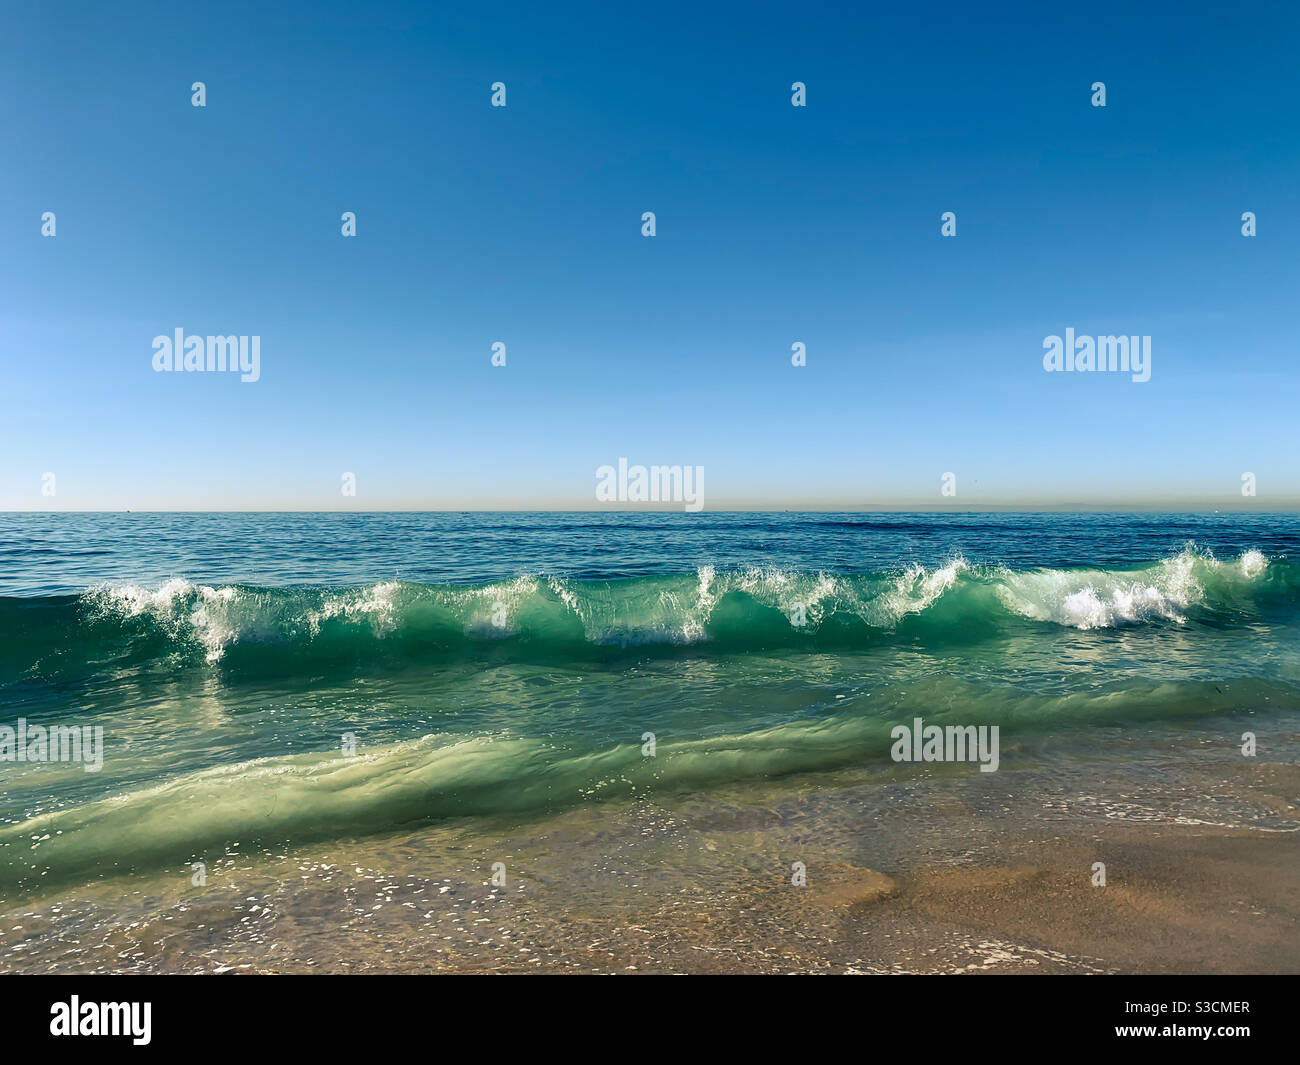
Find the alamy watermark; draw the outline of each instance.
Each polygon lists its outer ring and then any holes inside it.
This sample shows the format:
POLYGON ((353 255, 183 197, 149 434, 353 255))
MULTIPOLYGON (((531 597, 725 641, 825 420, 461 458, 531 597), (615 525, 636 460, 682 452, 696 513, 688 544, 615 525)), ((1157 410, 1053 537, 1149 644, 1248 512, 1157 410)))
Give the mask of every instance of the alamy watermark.
POLYGON ((895 726, 889 735, 896 741, 891 748, 891 759, 896 762, 944 762, 979 761, 981 772, 996 772, 999 765, 999 726, 954 726, 924 725, 922 718, 915 718, 912 726, 904 725, 895 726))
POLYGON ((596 499, 600 502, 682 502, 686 512, 697 512, 703 508, 703 485, 704 471, 702 466, 629 466, 627 458, 619 457, 617 466, 603 465, 596 469, 596 499))
POLYGON ((52 1036, 92 1036, 131 1037, 134 1045, 143 1046, 151 1043, 151 1003, 81 1001, 78 995, 72 995, 68 1002, 58 1001, 51 1005, 49 1031, 52 1036))
POLYGON ((1131 373, 1133 382, 1147 382, 1151 375, 1151 336, 1076 336, 1073 327, 1066 329, 1065 336, 1049 335, 1043 339, 1043 368, 1049 372, 1118 372, 1131 373))
POLYGON ((152 366, 155 372, 239 372, 241 381, 247 383, 256 382, 260 377, 260 336, 209 336, 186 335, 182 327, 176 327, 173 336, 160 335, 154 338, 152 366))
POLYGON ((97 726, 29 725, 25 718, 19 718, 16 727, 0 724, 0 762, 82 762, 85 772, 98 772, 103 766, 103 726, 97 726))

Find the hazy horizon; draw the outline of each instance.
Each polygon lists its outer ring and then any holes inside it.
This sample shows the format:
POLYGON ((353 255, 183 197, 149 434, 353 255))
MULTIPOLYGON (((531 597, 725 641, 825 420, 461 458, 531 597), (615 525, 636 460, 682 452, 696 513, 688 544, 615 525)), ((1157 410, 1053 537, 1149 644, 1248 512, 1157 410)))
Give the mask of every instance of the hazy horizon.
MULTIPOLYGON (((1300 501, 1294 500, 1254 506, 1229 499, 1222 502, 1171 501, 1166 503, 1126 504, 1117 502, 1019 503, 974 502, 948 505, 923 503, 840 504, 770 503, 721 502, 697 512, 702 515, 744 512, 773 513, 1048 513, 1076 514, 1101 513, 1204 514, 1228 512, 1260 515, 1300 513, 1300 501)), ((524 505, 440 506, 286 507, 251 506, 171 508, 165 507, 95 508, 50 507, 43 509, 0 509, 0 514, 111 514, 256 513, 279 514, 312 513, 330 514, 437 513, 686 513, 679 503, 652 506, 575 504, 548 506, 524 505)))

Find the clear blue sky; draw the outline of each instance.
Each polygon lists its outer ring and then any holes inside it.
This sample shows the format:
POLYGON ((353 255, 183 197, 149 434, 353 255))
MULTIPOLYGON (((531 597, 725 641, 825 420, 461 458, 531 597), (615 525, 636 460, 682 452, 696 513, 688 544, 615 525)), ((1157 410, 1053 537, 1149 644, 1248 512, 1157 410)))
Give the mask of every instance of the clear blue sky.
POLYGON ((848 13, 849 4, 493 4, 47 4, 5 4, 0 22, 0 509, 594 507, 595 468, 618 462, 703 465, 707 507, 1028 502, 1239 503, 1242 472, 1256 473, 1260 509, 1300 501, 1296 317, 1300 246, 1300 14, 1281 4, 1190 15, 1186 3, 1135 16, 1130 5, 941 5, 848 13), (152 339, 175 330, 261 336, 261 380, 152 372, 152 339), (1069 327, 1081 334, 1151 334, 1153 378, 1044 373, 1042 339, 1069 327), (941 212, 957 212, 958 236, 940 237, 941 212), (357 212, 358 236, 340 236, 341 212, 357 212), (492 82, 506 82, 508 107, 490 107, 492 82), (1240 235, 1242 211, 1257 213, 1259 236, 1240 235), (957 474, 957 499, 940 498, 940 476, 957 474), (792 82, 807 83, 807 108, 790 106, 792 82), (207 83, 207 108, 190 106, 193 81, 207 83), (339 496, 342 473, 357 474, 356 499, 339 496), (1107 107, 1090 106, 1092 82, 1107 83, 1107 107), (657 237, 641 236, 641 212, 657 213, 657 237), (43 211, 57 213, 57 237, 40 236, 43 211), (507 367, 489 365, 494 341, 507 343, 507 367), (808 366, 789 365, 794 341, 807 344, 808 366), (57 474, 57 496, 41 497, 44 472, 57 474))

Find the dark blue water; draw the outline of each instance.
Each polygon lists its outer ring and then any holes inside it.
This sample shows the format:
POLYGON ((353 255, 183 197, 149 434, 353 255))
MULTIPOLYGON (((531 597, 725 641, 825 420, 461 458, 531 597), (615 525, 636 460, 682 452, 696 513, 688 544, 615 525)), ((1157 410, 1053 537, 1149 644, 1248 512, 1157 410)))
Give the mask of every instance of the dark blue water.
POLYGON ((1179 550, 1189 541, 1223 556, 1256 548, 1270 557, 1294 554, 1300 545, 1300 515, 1076 514, 715 513, 420 513, 0 514, 0 595, 74 594, 103 581, 151 582, 178 576, 205 582, 350 585, 394 579, 431 583, 489 581, 528 573, 606 579, 692 571, 698 567, 776 566, 806 571, 874 572, 915 563, 933 566, 959 554, 973 562, 1014 567, 1108 567, 1155 561, 1179 550))

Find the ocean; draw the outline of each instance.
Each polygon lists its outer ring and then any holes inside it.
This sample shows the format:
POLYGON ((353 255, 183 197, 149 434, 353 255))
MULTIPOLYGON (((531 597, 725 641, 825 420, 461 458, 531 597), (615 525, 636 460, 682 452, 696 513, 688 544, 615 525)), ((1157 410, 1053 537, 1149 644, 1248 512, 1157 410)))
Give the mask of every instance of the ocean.
MULTIPOLYGON (((0 834, 0 968, 23 970, 394 968, 509 969, 512 965, 641 968, 757 968, 798 919, 783 909, 796 863, 812 886, 832 883, 861 921, 863 869, 890 882, 879 898, 903 897, 925 877, 1050 850, 1047 840, 1162 831, 1288 840, 1300 827, 1293 770, 1300 747, 1300 516, 1267 514, 513 513, 6 514, 0 517, 0 707, 0 834), (999 729, 999 767, 895 760, 893 730, 916 723, 999 729), (536 943, 502 952, 504 928, 485 944, 466 914, 493 903, 530 909, 536 943), (687 934, 677 906, 713 915, 739 893, 768 922, 687 934), (30 748, 34 736, 69 727, 102 737, 98 766, 30 748), (589 944, 615 939, 649 909, 667 924, 627 956, 589 944), (384 907, 426 923, 373 932, 384 907), (429 923, 452 931, 422 939, 429 923)), ((913 971, 920 961, 841 939, 785 967, 913 971)), ((1055 944, 1017 963, 1098 972, 1120 961, 1055 944)), ((1225 932, 1223 965, 1240 963, 1225 932)))

